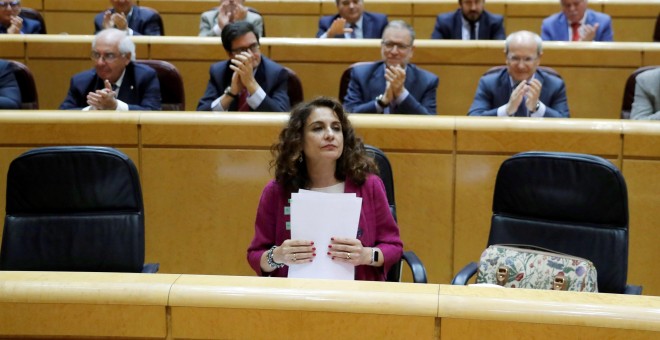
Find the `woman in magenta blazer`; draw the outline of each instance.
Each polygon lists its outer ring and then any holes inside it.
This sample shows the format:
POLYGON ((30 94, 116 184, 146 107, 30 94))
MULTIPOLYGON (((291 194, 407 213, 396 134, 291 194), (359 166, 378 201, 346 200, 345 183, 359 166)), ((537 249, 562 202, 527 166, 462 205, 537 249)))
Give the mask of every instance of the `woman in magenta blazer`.
POLYGON ((390 211, 383 183, 376 174, 377 169, 371 158, 366 155, 362 141, 355 133, 340 103, 331 98, 318 98, 310 102, 301 104, 293 109, 288 124, 280 133, 279 140, 272 148, 274 159, 271 164, 275 171, 275 179, 268 183, 262 193, 255 222, 255 235, 248 249, 248 262, 258 275, 267 276, 287 277, 288 267, 313 261, 316 256, 330 256, 332 260, 355 265, 355 280, 365 280, 384 281, 391 266, 401 259, 402 246, 397 225, 390 211), (292 240, 287 225, 289 221, 288 204, 291 194, 301 189, 306 189, 334 193, 354 193, 363 199, 356 238, 331 238, 329 249, 316 249, 313 240, 292 240))

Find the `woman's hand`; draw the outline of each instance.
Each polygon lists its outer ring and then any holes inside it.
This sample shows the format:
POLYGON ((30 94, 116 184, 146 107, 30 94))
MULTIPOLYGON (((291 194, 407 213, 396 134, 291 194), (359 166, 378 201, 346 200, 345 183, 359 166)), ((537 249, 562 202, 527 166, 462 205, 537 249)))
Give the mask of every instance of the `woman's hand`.
POLYGON ((278 263, 283 263, 290 266, 291 265, 312 262, 316 255, 313 241, 301 240, 289 240, 284 241, 280 246, 276 247, 273 251, 273 260, 278 263))
POLYGON ((369 265, 372 261, 372 252, 371 248, 363 246, 360 240, 353 238, 347 238, 333 237, 331 239, 331 243, 328 247, 328 256, 330 256, 332 260, 349 263, 355 266, 362 265, 369 265))

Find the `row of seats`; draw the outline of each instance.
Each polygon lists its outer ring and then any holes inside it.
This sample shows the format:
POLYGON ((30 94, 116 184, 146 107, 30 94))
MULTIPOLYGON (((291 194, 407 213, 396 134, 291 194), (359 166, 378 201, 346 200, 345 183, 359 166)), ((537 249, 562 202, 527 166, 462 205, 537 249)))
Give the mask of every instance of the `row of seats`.
MULTIPOLYGON (((128 156, 115 149, 104 147, 46 147, 28 151, 10 163, 7 178, 6 216, 0 255, 0 270, 144 272, 157 272, 158 264, 144 265, 144 210, 139 176, 135 166, 128 156)), ((629 234, 627 188, 621 172, 610 162, 600 157, 580 154, 544 152, 526 152, 514 156, 502 163, 496 178, 491 229, 488 244, 522 244, 541 247, 591 260, 597 266, 599 292, 641 294, 641 287, 627 285, 628 246, 629 234), (559 188, 562 194, 559 200, 555 194, 559 188), (608 247, 593 247, 599 244, 608 247)), ((367 153, 374 158, 380 169, 392 215, 396 219, 393 171, 387 156, 378 147, 366 146, 367 153)), ((406 251, 401 259, 410 265, 415 283, 427 283, 426 272, 420 259, 411 251, 406 251)), ((478 267, 472 263, 459 273, 452 284, 465 284, 478 267)), ((401 268, 401 261, 388 272, 388 281, 400 282, 401 268)))
MULTIPOLYGON (((161 88, 162 109, 166 111, 185 111, 185 92, 182 78, 175 66, 168 62, 160 60, 137 60, 136 62, 149 66, 157 72, 161 88)), ((21 90, 22 102, 22 109, 29 110, 35 110, 39 109, 37 88, 32 73, 24 64, 16 61, 10 60, 14 68, 14 74, 21 90)), ((623 95, 621 114, 621 119, 629 119, 632 106, 637 75, 643 72, 660 66, 645 66, 637 69, 627 79, 623 95)), ((288 91, 291 107, 304 100, 302 82, 292 69, 285 67, 289 74, 288 91)), ((342 73, 338 97, 342 102, 347 92, 352 67, 365 63, 366 62, 358 62, 353 64, 342 73)), ((539 66, 543 70, 561 78, 560 74, 549 66, 539 66)), ((505 66, 497 66, 488 70, 485 74, 498 71, 505 66)))

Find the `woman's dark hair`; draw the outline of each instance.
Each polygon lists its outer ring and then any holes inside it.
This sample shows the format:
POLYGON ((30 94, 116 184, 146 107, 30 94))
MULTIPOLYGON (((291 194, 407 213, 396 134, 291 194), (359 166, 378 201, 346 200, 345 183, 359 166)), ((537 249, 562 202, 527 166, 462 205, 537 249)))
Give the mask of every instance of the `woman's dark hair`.
POLYGON ((336 115, 341 125, 343 137, 343 149, 342 154, 336 163, 335 178, 342 181, 348 178, 358 185, 363 184, 368 174, 379 172, 373 160, 366 154, 362 140, 357 136, 341 104, 335 99, 327 97, 319 97, 309 102, 303 102, 293 108, 287 125, 281 132, 279 136, 279 141, 271 146, 271 152, 273 156, 271 163, 271 168, 275 168, 275 180, 289 192, 296 192, 300 189, 309 187, 309 176, 307 172, 306 161, 303 155, 304 129, 308 118, 314 109, 321 107, 330 108, 336 115))

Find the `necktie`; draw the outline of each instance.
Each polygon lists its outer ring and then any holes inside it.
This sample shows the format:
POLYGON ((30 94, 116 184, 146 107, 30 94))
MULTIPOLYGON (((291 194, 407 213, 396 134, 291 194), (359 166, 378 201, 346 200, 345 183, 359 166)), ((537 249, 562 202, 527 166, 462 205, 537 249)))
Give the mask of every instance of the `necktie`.
POLYGON ((470 30, 470 40, 475 40, 477 39, 476 28, 476 22, 470 21, 469 20, 470 30))
POLYGON ((580 23, 572 23, 571 26, 572 32, 572 36, 571 40, 574 41, 579 41, 580 37, 579 31, 580 23))
POLYGON ((356 33, 357 27, 357 25, 353 23, 354 24, 350 24, 350 28, 352 28, 352 32, 350 34, 350 38, 352 39, 356 39, 357 37, 356 33))
POLYGON ((238 100, 238 111, 242 111, 246 112, 251 110, 247 102, 248 92, 246 88, 245 88, 240 92, 238 100))

